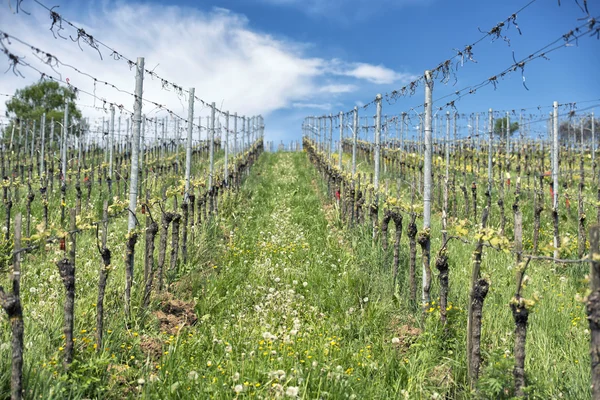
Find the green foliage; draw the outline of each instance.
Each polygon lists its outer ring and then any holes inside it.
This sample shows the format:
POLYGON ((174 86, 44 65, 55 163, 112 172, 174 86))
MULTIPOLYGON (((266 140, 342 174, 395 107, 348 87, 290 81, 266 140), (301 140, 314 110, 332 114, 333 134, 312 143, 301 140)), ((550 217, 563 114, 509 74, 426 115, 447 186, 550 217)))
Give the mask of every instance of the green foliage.
POLYGON ((481 398, 507 399, 511 399, 514 391, 514 383, 512 377, 512 371, 514 367, 514 358, 510 354, 499 349, 495 349, 491 353, 486 355, 487 361, 487 366, 484 370, 478 384, 479 393, 481 398))
MULTIPOLYGON (((55 122, 63 123, 64 117, 65 101, 69 100, 69 126, 74 124, 82 128, 82 116, 81 112, 77 107, 75 103, 77 96, 71 89, 53 81, 43 81, 21 89, 17 89, 13 97, 6 102, 6 116, 21 121, 38 121, 38 125, 43 114, 46 113, 46 133, 50 132, 50 122, 53 118, 55 122)), ((13 128, 12 124, 5 129, 5 136, 10 134, 13 128)), ((79 134, 79 129, 75 128, 72 133, 79 134)))
MULTIPOLYGON (((494 125, 494 134, 500 137, 506 137, 506 132, 507 122, 505 116, 504 118, 500 118, 495 120, 494 125)), ((510 123, 510 133, 511 137, 518 129, 519 131, 519 123, 515 121, 515 122, 510 123)))

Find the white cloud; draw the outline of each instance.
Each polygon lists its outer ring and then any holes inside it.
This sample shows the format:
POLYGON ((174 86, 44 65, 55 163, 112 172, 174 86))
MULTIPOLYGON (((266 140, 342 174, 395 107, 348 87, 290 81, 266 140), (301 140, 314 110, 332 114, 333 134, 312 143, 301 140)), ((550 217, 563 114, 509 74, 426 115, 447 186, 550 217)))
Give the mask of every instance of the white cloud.
POLYGON ((363 79, 376 84, 391 84, 399 82, 408 82, 414 78, 414 76, 409 74, 395 72, 394 70, 385 67, 381 65, 374 65, 362 63, 358 63, 351 69, 343 73, 343 75, 350 76, 359 79, 363 79))
POLYGON ((364 20, 374 15, 384 7, 400 9, 409 6, 415 5, 419 6, 426 5, 434 0, 380 0, 376 2, 369 0, 254 0, 264 3, 270 4, 276 6, 293 7, 311 16, 323 17, 341 22, 349 22, 349 20, 364 20))
POLYGON ((356 91, 359 88, 355 85, 351 84, 330 84, 319 87, 319 91, 321 93, 329 93, 333 94, 348 93, 356 91))
MULTIPOLYGON (((309 57, 306 53, 306 44, 271 36, 250 28, 246 17, 224 9, 216 8, 207 13, 192 8, 154 4, 102 2, 100 7, 97 2, 82 10, 58 9, 66 18, 83 27, 87 32, 131 59, 144 55, 146 68, 184 88, 195 87, 197 97, 215 102, 219 108, 243 115, 268 115, 276 110, 294 108, 332 108, 331 104, 321 102, 359 89, 358 83, 394 83, 405 78, 405 74, 395 72, 385 66, 309 57)), ((97 51, 82 43, 83 52, 68 36, 76 36, 75 31, 64 24, 65 30, 61 32, 68 40, 55 39, 49 29, 51 22, 47 12, 31 3, 28 11, 32 14, 0 12, 0 25, 6 32, 58 57, 60 61, 71 65, 101 80, 110 82, 122 90, 133 92, 135 84, 135 69, 130 69, 126 62, 114 60, 109 51, 102 49, 103 61, 99 57, 97 51)), ((123 106, 129 110, 133 110, 133 97, 99 83, 95 86, 91 79, 65 67, 56 70, 78 88, 123 106)), ((187 100, 163 89, 160 81, 147 75, 144 79, 144 97, 165 106, 181 116, 187 118, 187 100)), ((19 67, 26 80, 9 73, 0 74, 1 93, 13 93, 16 89, 39 80, 40 75, 26 67, 19 67)), ((57 72, 35 59, 28 48, 13 41, 8 49, 18 55, 27 55, 26 61, 52 76, 58 76, 57 72)), ((142 111, 150 117, 167 115, 164 111, 158 112, 153 105, 145 103, 142 111)), ((101 105, 101 102, 81 93, 79 103, 101 105)), ((195 116, 208 115, 208 110, 196 102, 195 116)), ((104 113, 85 108, 84 114, 94 116, 104 113)))
POLYGON ((297 108, 326 110, 331 110, 332 108, 332 104, 330 103, 294 103, 293 102, 292 107, 297 108))

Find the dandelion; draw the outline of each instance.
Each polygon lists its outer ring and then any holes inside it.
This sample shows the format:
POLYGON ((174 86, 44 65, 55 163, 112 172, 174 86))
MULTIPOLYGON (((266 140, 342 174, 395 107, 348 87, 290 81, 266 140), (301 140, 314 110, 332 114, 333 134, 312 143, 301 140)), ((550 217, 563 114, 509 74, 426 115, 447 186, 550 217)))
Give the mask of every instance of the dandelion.
POLYGON ((196 380, 198 379, 199 375, 196 371, 190 371, 188 374, 188 379, 192 380, 196 380))
POLYGON ((239 372, 237 372, 232 376, 232 380, 235 382, 236 382, 240 379, 240 375, 239 372))
POLYGON ((364 297, 363 300, 364 303, 366 303, 370 300, 369 299, 368 297, 364 297))
POLYGON ((212 361, 208 360, 210 361, 207 361, 206 365, 209 367, 211 367, 213 365, 212 361))
POLYGON ((232 346, 229 345, 225 347, 225 352, 227 353, 231 353, 232 351, 232 346))
POLYGON ((286 389, 286 396, 291 397, 297 397, 299 393, 299 388, 294 386, 291 386, 286 389))
POLYGON ((307 287, 308 285, 309 284, 305 281, 304 283, 303 281, 303 287, 307 287))
POLYGON ((143 378, 139 378, 137 381, 138 385, 140 385, 140 386, 145 384, 145 380, 143 378))
POLYGON ((400 343, 400 339, 398 337, 394 337, 394 339, 393 337, 391 341, 392 343, 393 344, 398 344, 400 343))

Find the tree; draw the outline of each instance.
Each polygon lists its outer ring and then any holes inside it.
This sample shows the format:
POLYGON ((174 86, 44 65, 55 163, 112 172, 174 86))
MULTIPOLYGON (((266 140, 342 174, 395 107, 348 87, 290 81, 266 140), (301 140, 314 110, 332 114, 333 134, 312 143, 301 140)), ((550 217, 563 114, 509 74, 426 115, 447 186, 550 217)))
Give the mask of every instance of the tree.
MULTIPOLYGON (((17 89, 14 96, 6 102, 6 116, 12 119, 18 124, 21 123, 36 121, 39 126, 42 115, 46 112, 46 133, 50 132, 50 122, 53 118, 55 122, 63 123, 64 117, 65 101, 69 100, 69 125, 80 125, 82 116, 81 112, 77 107, 74 101, 76 100, 76 93, 67 87, 59 85, 59 83, 52 81, 43 81, 21 89, 17 89)), ((12 124, 5 129, 5 134, 12 131, 12 124)), ((73 132, 78 134, 79 129, 74 129, 73 132)), ((61 132, 59 128, 56 132, 61 132)))
MULTIPOLYGON (((494 125, 494 134, 499 137, 504 138, 506 137, 506 128, 507 124, 506 117, 496 119, 494 125)), ((510 133, 511 137, 518 129, 519 131, 519 123, 517 122, 514 122, 510 123, 510 133)))
MULTIPOLYGON (((560 122, 559 127, 559 141, 562 143, 579 143, 581 140, 581 127, 582 121, 584 126, 583 137, 584 142, 591 142, 591 117, 587 116, 583 121, 580 118, 573 118, 560 122)), ((600 136, 600 122, 596 117, 594 120, 594 131, 596 136, 595 139, 597 143, 600 136)))

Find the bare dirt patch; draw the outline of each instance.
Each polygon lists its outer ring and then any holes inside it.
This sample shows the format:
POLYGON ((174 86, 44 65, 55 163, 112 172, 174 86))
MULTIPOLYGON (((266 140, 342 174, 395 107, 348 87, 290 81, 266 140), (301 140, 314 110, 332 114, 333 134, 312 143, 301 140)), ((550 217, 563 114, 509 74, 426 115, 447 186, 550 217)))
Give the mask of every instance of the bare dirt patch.
POLYGON ((185 326, 191 326, 196 324, 198 318, 195 312, 193 303, 171 298, 166 296, 160 303, 159 309, 153 313, 160 323, 160 331, 175 335, 185 326))
POLYGON ((148 336, 143 336, 140 341, 140 349, 144 355, 152 360, 157 360, 161 357, 163 352, 162 347, 163 345, 160 339, 148 336))
POLYGON ((393 344, 398 350, 402 352, 406 352, 422 333, 422 329, 415 326, 410 321, 406 322, 401 321, 397 318, 394 318, 391 323, 393 337, 398 338, 399 342, 393 344))

